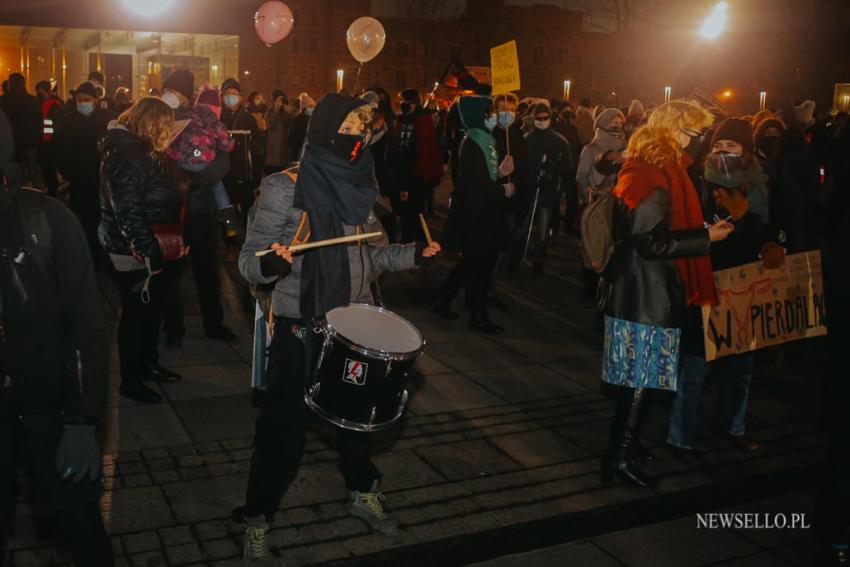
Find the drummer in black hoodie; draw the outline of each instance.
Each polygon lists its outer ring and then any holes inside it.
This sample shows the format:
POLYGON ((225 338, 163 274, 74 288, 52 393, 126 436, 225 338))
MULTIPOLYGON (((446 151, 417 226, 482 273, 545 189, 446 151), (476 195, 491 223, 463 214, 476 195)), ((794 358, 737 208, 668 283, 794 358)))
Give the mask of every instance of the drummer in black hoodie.
MULTIPOLYGON (((234 510, 234 520, 245 523, 244 556, 247 564, 274 565, 265 542, 269 523, 280 507, 281 498, 296 476, 303 449, 306 414, 304 384, 314 360, 319 338, 311 332, 312 318, 353 302, 373 303, 369 286, 379 272, 410 269, 440 252, 440 246, 370 244, 362 246, 327 246, 293 257, 286 245, 309 232, 313 242, 355 233, 358 228, 367 233, 380 225, 371 210, 378 193, 372 156, 367 146, 371 133, 372 110, 367 101, 329 92, 319 102, 312 116, 300 166, 264 178, 239 260, 240 271, 250 283, 273 285, 272 304, 275 326, 267 370, 268 384, 256 425, 253 452, 245 505, 234 510), (271 248, 277 253, 256 257, 255 252, 271 248), (310 223, 298 231, 303 212, 310 223)), ((368 435, 338 428, 338 452, 349 495, 349 511, 380 533, 395 534, 398 522, 383 509, 378 483, 380 474, 369 458, 368 435)))

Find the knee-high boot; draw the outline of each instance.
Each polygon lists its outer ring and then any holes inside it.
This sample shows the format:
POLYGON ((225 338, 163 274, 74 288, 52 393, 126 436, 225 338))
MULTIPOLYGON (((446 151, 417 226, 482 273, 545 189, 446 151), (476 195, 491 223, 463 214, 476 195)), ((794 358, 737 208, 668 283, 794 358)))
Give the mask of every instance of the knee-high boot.
POLYGON ((642 410, 646 393, 644 389, 623 388, 617 400, 617 405, 615 415, 612 421, 608 448, 602 460, 602 477, 604 482, 625 482, 642 487, 656 487, 658 483, 656 479, 642 471, 639 465, 637 452, 639 432, 639 426, 642 422, 642 410))

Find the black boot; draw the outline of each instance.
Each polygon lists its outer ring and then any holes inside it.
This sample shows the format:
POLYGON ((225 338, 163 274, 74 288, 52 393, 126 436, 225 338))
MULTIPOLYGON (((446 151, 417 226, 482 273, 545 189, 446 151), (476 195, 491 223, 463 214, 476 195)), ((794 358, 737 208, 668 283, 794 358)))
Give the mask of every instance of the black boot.
POLYGON ((156 363, 150 365, 150 372, 148 379, 162 383, 174 383, 182 380, 182 375, 165 368, 156 363))
POLYGON ((645 389, 623 388, 617 402, 617 408, 611 427, 609 446, 602 460, 602 478, 604 482, 625 482, 636 486, 654 488, 658 486, 658 480, 642 471, 638 463, 638 456, 635 451, 638 438, 638 425, 641 420, 640 416, 645 394, 645 389))
POLYGON ((152 389, 143 384, 142 381, 134 377, 122 378, 119 390, 120 394, 124 397, 145 403, 156 403, 162 400, 162 396, 152 389))
POLYGON ((486 313, 482 312, 473 312, 469 322, 469 329, 478 332, 485 334, 496 335, 502 334, 505 329, 495 324, 488 319, 486 313))

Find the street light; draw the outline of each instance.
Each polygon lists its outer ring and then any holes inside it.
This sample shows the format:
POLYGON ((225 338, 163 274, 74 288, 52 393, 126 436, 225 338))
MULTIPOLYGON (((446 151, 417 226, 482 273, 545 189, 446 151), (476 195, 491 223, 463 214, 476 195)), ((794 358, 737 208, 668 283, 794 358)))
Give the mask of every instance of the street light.
POLYGON ((126 9, 139 16, 146 17, 153 17, 162 13, 174 6, 175 0, 122 0, 122 3, 126 9))
POLYGON ((759 110, 764 110, 766 107, 766 95, 767 95, 766 91, 761 91, 760 93, 759 106, 759 110))
POLYGON ((563 87, 563 98, 566 102, 570 100, 571 85, 571 81, 569 80, 564 80, 563 87))
POLYGON ((710 40, 715 39, 721 35, 725 29, 727 21, 728 2, 722 1, 716 4, 704 21, 699 34, 704 38, 710 40))
POLYGON ((672 89, 670 86, 665 86, 664 89, 664 102, 666 103, 670 102, 671 99, 672 89))
POLYGON ((336 88, 337 92, 342 91, 344 83, 344 70, 339 68, 336 72, 336 88))

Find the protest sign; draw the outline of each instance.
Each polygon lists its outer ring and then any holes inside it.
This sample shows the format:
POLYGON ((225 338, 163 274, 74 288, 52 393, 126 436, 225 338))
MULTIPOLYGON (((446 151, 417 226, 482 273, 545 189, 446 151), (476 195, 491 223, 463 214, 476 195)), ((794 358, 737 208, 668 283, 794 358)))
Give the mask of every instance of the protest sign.
POLYGON ((504 44, 491 48, 490 52, 491 58, 491 75, 492 79, 493 95, 504 94, 521 89, 519 65, 516 42, 513 40, 504 44))
POLYGON ((761 261, 715 272, 714 278, 718 296, 718 305, 703 308, 706 360, 710 361, 724 356, 752 351, 768 346, 827 334, 820 251, 789 255, 781 268, 773 270, 765 269, 761 261))

